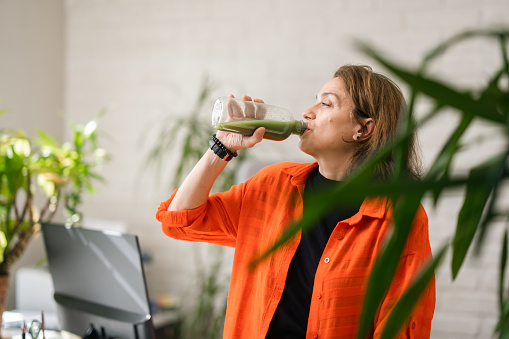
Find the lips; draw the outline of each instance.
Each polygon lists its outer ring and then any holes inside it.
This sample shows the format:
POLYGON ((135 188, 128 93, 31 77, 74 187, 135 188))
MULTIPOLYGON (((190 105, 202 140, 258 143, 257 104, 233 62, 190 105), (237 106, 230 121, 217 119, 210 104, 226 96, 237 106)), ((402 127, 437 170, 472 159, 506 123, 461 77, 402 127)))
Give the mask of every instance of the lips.
POLYGON ((299 135, 299 139, 300 138, 306 137, 306 136, 310 130, 311 129, 307 128, 302 132, 303 133, 299 135))

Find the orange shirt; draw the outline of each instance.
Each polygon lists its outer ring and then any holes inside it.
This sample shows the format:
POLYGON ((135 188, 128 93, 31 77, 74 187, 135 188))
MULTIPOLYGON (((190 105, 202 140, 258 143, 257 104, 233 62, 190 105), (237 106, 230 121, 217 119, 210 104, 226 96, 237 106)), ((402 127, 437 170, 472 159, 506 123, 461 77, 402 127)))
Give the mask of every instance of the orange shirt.
MULTIPOLYGON (((227 192, 212 194, 206 203, 196 209, 170 212, 167 209, 176 192, 159 207, 156 217, 162 224, 163 233, 173 238, 191 241, 206 242, 235 247, 234 261, 230 283, 224 332, 224 338, 253 338, 264 339, 283 291, 289 266, 300 240, 300 233, 251 271, 248 266, 252 259, 263 253, 279 238, 291 221, 301 219, 303 208, 302 196, 307 177, 313 168, 317 166, 316 162, 311 164, 285 163, 268 166, 242 184, 234 186, 227 192)), ((371 199, 367 198, 356 215, 337 224, 326 246, 316 272, 308 321, 307 338, 354 338, 358 327, 368 277, 377 255, 384 242, 384 235, 391 226, 392 212, 386 199, 371 199)), ((373 337, 378 338, 391 308, 425 262, 432 257, 428 235, 428 219, 422 206, 416 215, 410 236, 399 264, 399 268, 375 320, 373 337)), ((434 279, 413 311, 407 327, 402 330, 400 338, 429 338, 435 303, 435 284, 434 279)))

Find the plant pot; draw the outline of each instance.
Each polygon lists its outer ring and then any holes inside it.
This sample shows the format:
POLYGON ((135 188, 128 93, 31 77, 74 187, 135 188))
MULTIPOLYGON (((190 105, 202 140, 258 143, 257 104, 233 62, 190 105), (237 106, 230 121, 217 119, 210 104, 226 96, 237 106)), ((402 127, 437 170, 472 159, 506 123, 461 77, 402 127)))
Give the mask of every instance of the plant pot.
POLYGON ((7 275, 4 275, 0 276, 0 331, 2 327, 2 316, 5 309, 6 296, 8 288, 9 282, 9 276, 7 275))

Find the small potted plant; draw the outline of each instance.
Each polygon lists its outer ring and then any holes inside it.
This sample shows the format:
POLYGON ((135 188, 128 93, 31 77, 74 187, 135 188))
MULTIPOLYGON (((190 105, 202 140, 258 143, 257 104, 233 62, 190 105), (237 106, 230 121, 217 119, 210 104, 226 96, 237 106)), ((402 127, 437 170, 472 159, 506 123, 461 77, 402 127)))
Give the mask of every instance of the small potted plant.
POLYGON ((78 210, 84 191, 94 192, 93 179, 103 180, 97 171, 104 160, 109 156, 97 143, 97 122, 93 120, 83 126, 72 124, 72 141, 61 144, 45 132, 39 130, 37 139, 33 142, 21 131, 16 130, 0 129, 0 315, 3 313, 10 272, 13 265, 23 253, 31 238, 39 229, 41 223, 51 221, 56 214, 58 206, 62 200, 67 225, 78 225, 81 219, 81 214, 78 210), (43 201, 40 205, 36 202, 43 201))

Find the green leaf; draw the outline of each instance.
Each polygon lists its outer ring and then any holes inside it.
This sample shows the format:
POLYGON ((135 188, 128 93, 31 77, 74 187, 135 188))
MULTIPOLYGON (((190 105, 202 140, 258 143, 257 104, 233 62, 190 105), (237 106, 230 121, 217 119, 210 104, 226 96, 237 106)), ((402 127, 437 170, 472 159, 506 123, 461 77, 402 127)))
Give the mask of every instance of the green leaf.
POLYGON ((56 186, 54 182, 50 180, 47 179, 47 176, 43 174, 39 174, 37 177, 37 183, 44 193, 49 197, 54 195, 56 190, 56 186))
POLYGON ((83 133, 84 138, 87 139, 93 137, 93 135, 97 129, 97 122, 93 120, 91 120, 85 125, 83 133))
POLYGON ((370 275, 365 298, 363 310, 361 317, 359 330, 357 338, 361 339, 365 338, 371 327, 374 322, 375 316, 389 287, 398 265, 416 213, 420 205, 423 193, 416 192, 399 198, 394 208, 394 230, 390 236, 388 242, 379 255, 370 275))
POLYGON ((7 248, 8 244, 5 234, 3 231, 0 231, 0 262, 3 262, 4 258, 5 249, 7 248))
POLYGON ((466 186, 466 192, 464 202, 459 214, 457 224, 455 236, 453 242, 452 269, 453 278, 456 278, 462 265, 480 222, 487 202, 494 187, 500 179, 501 175, 501 168, 504 168, 507 157, 506 153, 493 158, 470 171, 469 179, 466 186))
POLYGON ((383 332, 381 339, 390 339, 395 338, 398 332, 405 323, 411 313, 413 308, 433 277, 435 270, 441 262, 447 250, 448 245, 444 245, 433 259, 424 267, 419 275, 412 284, 405 292, 393 309, 385 326, 383 332))
POLYGON ((44 131, 42 130, 37 130, 38 138, 37 143, 42 147, 47 147, 51 149, 57 149, 60 147, 59 146, 56 140, 44 131))
POLYGON ((486 87, 480 94, 483 100, 490 101, 498 104, 498 109, 502 111, 505 115, 509 114, 509 93, 503 91, 500 87, 500 82, 504 75, 509 76, 509 70, 501 69, 495 73, 488 83, 486 87))
POLYGON ((504 233, 503 240, 500 263, 499 272, 499 289, 498 293, 499 301, 499 309, 501 315, 503 312, 503 306, 505 294, 504 292, 505 274, 506 266, 507 262, 508 244, 508 230, 506 229, 504 233))
POLYGON ((15 196, 17 192, 20 188, 24 186, 24 178, 23 171, 26 170, 24 162, 24 158, 19 155, 15 152, 14 147, 11 146, 10 151, 5 159, 5 171, 7 179, 7 187, 9 191, 11 197, 15 196))
MULTIPOLYGON (((492 192, 484 212, 483 217, 479 225, 479 233, 477 238, 475 250, 477 254, 480 252, 482 246, 485 239, 485 236, 488 231, 488 229, 493 221, 497 216, 496 207, 495 205, 498 200, 499 196, 500 190, 503 186, 503 181, 508 177, 508 173, 505 161, 502 161, 499 165, 499 171, 498 175, 493 178, 494 183, 492 192)), ((508 154, 504 155, 507 159, 508 154)), ((509 148, 507 148, 507 152, 509 152, 509 148)))
POLYGON ((465 40, 477 37, 493 38, 501 40, 509 35, 509 31, 502 29, 476 29, 464 31, 452 36, 444 41, 429 52, 427 54, 423 59, 420 70, 424 70, 427 65, 432 61, 443 54, 449 49, 455 45, 465 40))
POLYGON ((444 105, 452 107, 457 109, 464 113, 475 115, 492 122, 505 125, 507 117, 503 116, 499 111, 496 103, 490 101, 483 98, 474 99, 470 93, 462 92, 453 88, 453 86, 433 78, 423 76, 416 72, 409 71, 402 67, 398 66, 381 56, 381 54, 365 44, 359 43, 359 47, 363 52, 377 61, 401 79, 407 83, 413 88, 425 94, 434 100, 444 105))
POLYGON ((459 142, 461 138, 470 125, 473 119, 473 115, 463 115, 460 123, 445 143, 432 165, 430 169, 426 175, 427 178, 438 178, 441 173, 448 174, 448 173, 453 159, 460 147, 459 142))
POLYGON ((76 126, 74 129, 74 140, 75 151, 79 154, 80 154, 85 140, 82 130, 81 126, 76 126))
POLYGON ((496 327, 495 328, 495 333, 499 333, 499 338, 508 338, 509 336, 509 299, 507 298, 503 301, 503 306, 502 311, 499 316, 499 320, 496 327))

